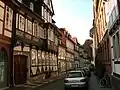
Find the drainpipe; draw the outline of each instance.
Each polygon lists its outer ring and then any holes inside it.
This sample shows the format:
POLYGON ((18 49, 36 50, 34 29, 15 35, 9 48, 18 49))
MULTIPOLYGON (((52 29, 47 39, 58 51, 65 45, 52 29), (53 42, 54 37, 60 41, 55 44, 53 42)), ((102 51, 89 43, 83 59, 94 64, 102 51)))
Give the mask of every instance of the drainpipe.
POLYGON ((14 56, 14 48, 16 40, 15 37, 16 39, 15 35, 16 37, 16 16, 17 10, 14 10, 13 13, 13 17, 12 28, 12 32, 11 45, 11 54, 10 52, 11 56, 10 67, 10 87, 13 87, 14 85, 14 77, 13 73, 14 75, 14 69, 13 71, 14 67, 13 64, 14 66, 14 62, 13 58, 14 60, 13 54, 14 56))
POLYGON ((57 72, 59 76, 59 64, 58 60, 59 50, 59 45, 57 45, 57 56, 56 54, 57 58, 57 72))

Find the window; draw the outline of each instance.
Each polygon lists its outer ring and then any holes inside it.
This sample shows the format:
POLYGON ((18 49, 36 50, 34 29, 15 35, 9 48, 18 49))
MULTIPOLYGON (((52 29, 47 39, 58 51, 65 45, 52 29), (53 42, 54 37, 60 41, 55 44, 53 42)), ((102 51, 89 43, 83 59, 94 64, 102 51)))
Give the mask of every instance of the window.
POLYGON ((47 17, 48 20, 46 21, 50 22, 50 18, 49 15, 50 17, 49 13, 49 11, 47 17))
POLYGON ((42 5, 42 17, 44 20, 44 7, 42 5))
POLYGON ((21 15, 19 15, 19 29, 23 31, 24 31, 25 25, 25 18, 21 15))
POLYGON ((49 55, 47 51, 46 56, 46 64, 49 65, 49 55))
POLYGON ((50 41, 51 37, 51 29, 49 27, 48 32, 48 38, 50 41))
POLYGON ((46 10, 46 19, 48 23, 48 12, 46 10))
POLYGON ((47 21, 47 10, 45 8, 45 18, 47 21))
POLYGON ((22 0, 16 0, 21 3, 22 3, 22 0))
POLYGON ((55 45, 58 45, 58 39, 56 35, 55 38, 55 45))
POLYGON ((37 23, 35 21, 34 25, 33 34, 35 36, 37 36, 37 32, 38 26, 37 28, 37 23))
POLYGON ((44 9, 44 17, 46 20, 46 9, 44 9))
POLYGON ((50 22, 52 22, 52 16, 50 14, 50 22))
POLYGON ((119 13, 118 12, 118 8, 119 7, 115 6, 116 11, 116 15, 117 17, 119 13))
POLYGON ((12 30, 12 20, 13 14, 13 10, 7 6, 6 5, 6 9, 5 22, 5 28, 11 30, 12 30))
POLYGON ((113 19, 113 21, 112 24, 116 18, 116 15, 115 8, 114 6, 112 13, 113 19))
POLYGON ((1 6, 0 8, 0 19, 3 20, 4 16, 4 10, 1 6))
POLYGON ((42 64, 45 65, 45 52, 42 52, 42 64))
POLYGON ((34 5, 31 1, 30 3, 30 8, 33 12, 34 8, 34 5))
POLYGON ((82 77, 82 73, 80 72, 70 72, 67 77, 69 78, 82 77))
POLYGON ((38 64, 41 65, 42 65, 42 58, 41 51, 38 51, 38 64))
POLYGON ((112 25, 113 19, 112 14, 111 14, 109 18, 109 29, 112 25))
POLYGON ((30 34, 32 34, 32 22, 28 20, 27 24, 28 24, 27 32, 30 34))
POLYGON ((40 31, 38 23, 37 26, 37 37, 40 37, 40 31))
POLYGON ((117 56, 120 57, 120 43, 119 39, 120 41, 119 36, 119 32, 117 32, 116 35, 116 41, 117 47, 116 45, 117 49, 116 48, 117 51, 117 56))
POLYGON ((34 65, 32 64, 36 64, 36 59, 37 51, 32 49, 32 53, 31 57, 32 55, 32 60, 31 64, 34 65))
POLYGON ((115 40, 115 36, 113 36, 113 48, 114 58, 118 57, 116 55, 116 49, 115 40))
POLYGON ((44 39, 46 39, 46 29, 42 29, 44 30, 44 39))
POLYGON ((51 32, 51 40, 54 41, 54 33, 52 29, 51 32))
POLYGON ((3 23, 4 22, 0 21, 0 34, 2 34, 3 30, 3 23))
POLYGON ((43 38, 44 38, 44 30, 40 25, 39 27, 40 33, 40 37, 43 38))

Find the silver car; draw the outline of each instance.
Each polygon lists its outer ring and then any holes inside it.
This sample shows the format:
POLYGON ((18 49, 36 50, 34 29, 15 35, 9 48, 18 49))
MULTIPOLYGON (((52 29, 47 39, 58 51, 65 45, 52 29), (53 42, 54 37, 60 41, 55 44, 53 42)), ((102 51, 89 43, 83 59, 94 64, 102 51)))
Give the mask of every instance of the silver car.
POLYGON ((77 88, 75 87, 80 88, 84 88, 82 87, 88 88, 88 78, 82 70, 78 70, 76 71, 71 71, 69 72, 64 80, 64 84, 65 90, 69 88, 77 88))

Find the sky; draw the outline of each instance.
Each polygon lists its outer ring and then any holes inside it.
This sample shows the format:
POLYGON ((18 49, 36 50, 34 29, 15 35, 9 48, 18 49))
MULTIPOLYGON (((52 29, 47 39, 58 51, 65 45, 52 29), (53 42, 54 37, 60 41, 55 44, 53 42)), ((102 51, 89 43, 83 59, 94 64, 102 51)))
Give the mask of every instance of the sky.
POLYGON ((55 14, 53 18, 56 22, 56 25, 60 28, 66 28, 66 29, 72 36, 73 37, 77 37, 78 41, 80 44, 84 44, 85 40, 90 38, 89 35, 89 31, 92 27, 93 15, 93 0, 54 0, 52 1, 55 14))

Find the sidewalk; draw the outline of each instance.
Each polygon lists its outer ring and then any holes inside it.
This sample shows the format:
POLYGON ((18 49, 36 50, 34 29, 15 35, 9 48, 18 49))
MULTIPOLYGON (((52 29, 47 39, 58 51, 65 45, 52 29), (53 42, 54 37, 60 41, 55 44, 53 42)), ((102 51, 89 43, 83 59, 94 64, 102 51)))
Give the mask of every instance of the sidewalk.
POLYGON ((0 90, 30 90, 41 86, 51 83, 49 82, 53 82, 59 79, 61 79, 65 76, 64 75, 61 75, 54 77, 47 79, 46 79, 42 81, 37 80, 36 82, 34 81, 35 82, 30 82, 22 85, 18 85, 12 88, 2 89, 0 90))
POLYGON ((95 76, 93 72, 92 72, 89 83, 89 90, 115 90, 112 88, 102 88, 100 87, 98 78, 95 76))

